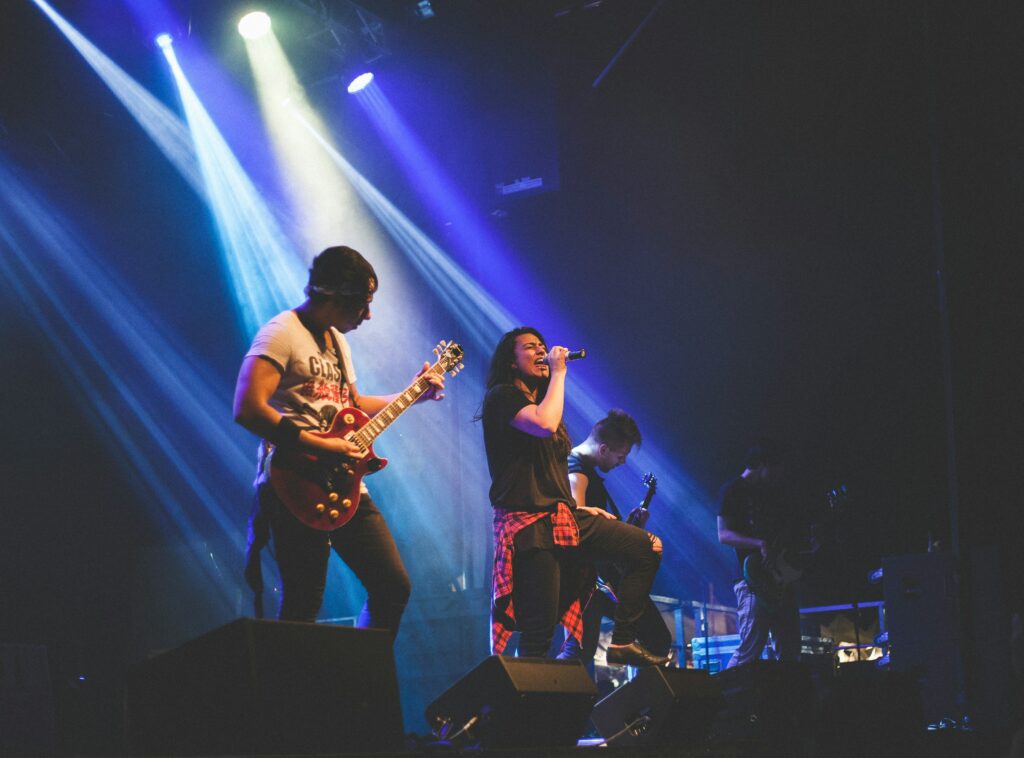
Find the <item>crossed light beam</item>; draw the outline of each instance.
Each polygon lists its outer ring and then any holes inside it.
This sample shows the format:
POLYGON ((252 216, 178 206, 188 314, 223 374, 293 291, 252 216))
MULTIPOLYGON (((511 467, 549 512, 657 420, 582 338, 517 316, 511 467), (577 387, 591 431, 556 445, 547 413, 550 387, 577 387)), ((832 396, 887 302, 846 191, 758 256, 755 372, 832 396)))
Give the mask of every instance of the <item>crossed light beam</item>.
POLYGON ((6 253, 0 257, 0 278, 25 311, 32 315, 68 377, 70 391, 82 394, 84 407, 117 457, 137 475, 131 478, 144 490, 142 500, 159 504, 158 513, 193 555, 182 570, 197 572, 196 585, 213 589, 209 596, 225 619, 239 613, 240 574, 221 569, 241 559, 243 545, 238 523, 241 508, 226 508, 218 493, 245 486, 252 476, 251 451, 223 422, 227 410, 223 395, 191 361, 189 351, 174 343, 123 283, 118 282, 70 223, 52 210, 57 204, 40 194, 0 157, 0 238, 6 253))
MULTIPOLYGON (((480 284, 355 169, 309 121, 292 112, 303 127, 317 138, 323 150, 346 176, 418 272, 440 296, 479 349, 487 356, 501 333, 526 322, 556 333, 567 333, 562 315, 543 305, 544 297, 518 306, 535 312, 527 319, 500 304, 510 300, 510 293, 533 292, 541 283, 526 284, 509 253, 468 206, 457 189, 387 99, 376 79, 356 94, 379 133, 391 147, 421 199, 442 218, 455 219, 453 234, 462 236, 459 247, 465 253, 486 256, 490 289, 480 284)), ((674 500, 674 508, 658 508, 655 522, 667 545, 666 564, 678 563, 687 566, 691 575, 706 585, 727 580, 733 570, 728 553, 718 544, 714 521, 716 511, 710 499, 649 439, 628 458, 627 466, 636 476, 613 478, 607 485, 620 502, 629 502, 644 471, 657 472, 660 490, 674 500)), ((567 424, 582 435, 616 403, 570 370, 567 394, 567 424)))
MULTIPOLYGON (((294 303, 304 277, 296 255, 231 152, 198 101, 170 48, 165 50, 181 95, 192 138, 178 119, 61 19, 43 0, 34 0, 68 37, 194 188, 206 197, 218 227, 229 273, 237 286, 242 317, 249 332, 270 315, 294 303)), ((285 105, 328 154, 422 278, 428 283, 481 353, 486 356, 501 331, 522 322, 471 277, 351 166, 328 141, 326 128, 306 107, 301 93, 293 90, 285 105)), ((634 470, 651 468, 659 473, 664 491, 672 492, 687 505, 658 513, 671 523, 667 533, 694 534, 695 506, 707 516, 706 498, 650 442, 630 459, 634 470)), ((411 166, 416 155, 423 171, 442 187, 450 184, 374 84, 366 90, 367 111, 382 134, 391 135, 391 148, 411 166)), ((583 382, 574 381, 569 400, 572 428, 583 430, 610 407, 605 398, 583 382)), ((720 567, 726 573, 723 551, 707 540, 691 539, 682 548, 685 562, 707 579, 720 567)), ((461 212, 467 222, 456 227, 473 230, 472 237, 481 239, 480 222, 453 203, 457 192, 434 193, 447 218, 461 212)), ((515 271, 507 257, 498 257, 489 270, 500 270, 499 281, 515 281, 515 271)), ((270 118, 270 100, 263 100, 264 110, 272 130, 277 118, 270 118)), ((472 465, 484 462, 478 448, 472 460, 462 462, 472 465)), ((540 319, 545 326, 558 321, 554 316, 540 319)), ((299 164, 311 165, 307 151, 299 164)), ((416 187, 432 185, 414 181, 416 187)))

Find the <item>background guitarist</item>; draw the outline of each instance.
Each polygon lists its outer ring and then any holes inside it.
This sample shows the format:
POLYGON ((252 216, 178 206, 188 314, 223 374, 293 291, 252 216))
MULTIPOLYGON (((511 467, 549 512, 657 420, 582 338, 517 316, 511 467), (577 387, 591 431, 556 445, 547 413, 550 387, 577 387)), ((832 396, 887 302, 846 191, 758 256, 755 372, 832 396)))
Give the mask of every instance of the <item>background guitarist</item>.
POLYGON ((741 475, 723 486, 720 495, 720 512, 717 520, 719 541, 736 549, 740 577, 734 586, 738 607, 737 626, 741 641, 726 667, 741 665, 760 658, 771 632, 774 638, 777 657, 784 661, 798 661, 800 653, 799 611, 792 585, 782 587, 781 596, 773 598, 770 604, 759 601, 744 578, 743 567, 747 557, 755 554, 768 561, 775 557, 779 540, 791 529, 795 516, 781 492, 786 449, 776 441, 763 439, 748 451, 744 470, 741 475))
MULTIPOLYGON (((363 487, 358 509, 347 525, 330 532, 307 527, 286 509, 274 492, 268 477, 268 456, 273 446, 287 446, 315 454, 338 454, 359 458, 359 448, 341 437, 325 438, 309 433, 328 430, 339 410, 353 405, 372 417, 394 398, 359 394, 350 350, 344 335, 371 317, 370 308, 378 283, 374 269, 359 252, 347 247, 329 247, 313 260, 303 304, 275 316, 259 330, 242 364, 235 391, 234 410, 236 422, 261 437, 255 502, 250 520, 246 578, 259 599, 262 588, 259 552, 272 536, 282 584, 279 619, 314 622, 322 604, 329 554, 332 547, 360 580, 369 594, 357 625, 389 629, 395 636, 410 593, 410 581, 386 521, 363 487)), ((443 377, 427 374, 432 387, 422 398, 442 399, 443 377)))
MULTIPOLYGON (((601 473, 607 473, 625 463, 633 447, 641 445, 641 435, 635 420, 623 410, 611 409, 606 417, 595 423, 588 437, 573 449, 567 458, 571 492, 576 503, 604 511, 619 520, 622 516, 607 490, 601 473)), ((620 569, 613 562, 601 561, 596 566, 601 585, 592 595, 583 615, 583 638, 581 647, 571 636, 567 637, 564 655, 581 658, 590 671, 593 667, 593 658, 597 648, 602 617, 614 619, 617 601, 614 594, 621 578, 620 569)), ((647 597, 642 614, 635 624, 637 640, 655 656, 666 656, 671 646, 671 634, 655 604, 647 597)), ((629 513, 625 522, 643 529, 649 516, 649 510, 638 506, 629 513)))

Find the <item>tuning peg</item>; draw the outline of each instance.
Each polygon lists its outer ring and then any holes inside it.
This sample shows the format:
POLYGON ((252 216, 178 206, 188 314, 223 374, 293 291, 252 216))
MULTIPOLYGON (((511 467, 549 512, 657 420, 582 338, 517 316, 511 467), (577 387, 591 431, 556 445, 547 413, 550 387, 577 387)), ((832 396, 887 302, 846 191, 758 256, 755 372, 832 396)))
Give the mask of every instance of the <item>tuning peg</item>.
POLYGON ((450 376, 454 378, 457 374, 458 372, 457 370, 453 370, 449 372, 450 376))
POLYGON ((434 347, 432 351, 435 356, 437 356, 440 354, 440 350, 438 347, 434 347))
POLYGON ((460 371, 465 368, 463 363, 460 362, 457 367, 460 371))

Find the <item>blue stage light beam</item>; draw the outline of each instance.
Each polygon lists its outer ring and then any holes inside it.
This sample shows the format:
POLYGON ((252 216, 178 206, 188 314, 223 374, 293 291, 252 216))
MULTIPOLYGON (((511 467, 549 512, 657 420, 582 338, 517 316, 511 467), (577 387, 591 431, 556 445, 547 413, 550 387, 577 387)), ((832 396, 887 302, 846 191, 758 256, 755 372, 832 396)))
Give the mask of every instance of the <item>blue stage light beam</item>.
POLYGON ((226 266, 239 294, 237 305, 241 322, 250 335, 268 318, 288 306, 289 298, 280 296, 281 291, 300 294, 304 278, 304 269, 272 213, 262 200, 201 105, 179 66, 172 46, 162 47, 178 86, 188 124, 150 94, 74 28, 44 0, 33 0, 67 38, 153 140, 190 185, 210 205, 220 238, 226 266), (282 282, 282 289, 269 287, 267 281, 282 282))
MULTIPOLYGON (((480 309, 473 322, 478 325, 473 335, 478 339, 491 330, 490 345, 508 326, 512 314, 496 312, 497 298, 490 295, 512 292, 531 292, 531 304, 511 303, 520 313, 531 312, 528 323, 543 324, 546 332, 568 339, 574 327, 567 323, 563 313, 544 305, 558 300, 544 296, 543 283, 525 279, 512 254, 487 227, 391 103, 380 84, 374 81, 356 95, 379 135, 391 149, 421 200, 438 217, 452 221, 451 232, 460 255, 470 260, 482 286, 460 269, 458 277, 449 272, 445 262, 455 265, 449 256, 404 217, 382 203, 378 193, 363 187, 383 222, 402 243, 401 247, 421 270, 446 270, 446 286, 455 281, 466 293, 461 311, 480 309), (486 254, 486 263, 481 265, 477 257, 486 254)), ((673 541, 689 570, 689 576, 704 584, 727 583, 731 573, 727 552, 718 544, 714 502, 660 451, 648 435, 648 443, 630 457, 628 465, 638 482, 641 470, 658 471, 663 492, 672 492, 681 502, 677 508, 657 510, 658 517, 652 524, 668 533, 689 535, 683 540, 665 540, 671 551, 673 541)), ((622 402, 609 403, 607 395, 581 381, 570 381, 567 405, 567 424, 576 436, 585 434, 594 420, 603 417, 609 408, 622 402)), ((628 477, 618 477, 608 485, 625 502, 628 477)), ((678 558, 669 553, 665 561, 668 566, 678 558)), ((518 318, 512 318, 512 323, 524 323, 518 318)))
POLYGON ((129 480, 141 488, 141 501, 158 504, 157 512, 195 556, 192 566, 202 574, 196 586, 212 588, 215 611, 225 620, 239 613, 243 589, 238 575, 224 576, 219 563, 240 564, 244 544, 238 524, 246 508, 225 509, 220 492, 249 488, 252 476, 251 453, 244 437, 222 422, 231 415, 225 388, 214 386, 190 357, 190 352, 169 340, 165 328, 154 323, 128 289, 110 275, 109 269, 83 240, 84 236, 53 210, 57 204, 42 195, 4 162, 0 162, 0 238, 6 251, 0 260, 0 277, 49 343, 72 392, 80 393, 87 410, 120 461, 134 474, 129 480))
POLYGON ((306 277, 305 263, 278 224, 272 211, 264 201, 201 103, 179 64, 173 48, 162 49, 175 80, 203 179, 205 191, 217 229, 225 262, 236 292, 236 303, 247 334, 253 334, 265 321, 301 300, 306 277))
POLYGON ((397 159, 397 165, 406 175, 410 187, 434 218, 448 222, 455 255, 467 264, 476 280, 488 291, 498 293, 530 293, 529 311, 534 314, 531 323, 544 323, 550 332, 561 334, 567 340, 572 334, 568 327, 561 324, 562 317, 556 308, 546 304, 558 302, 545 289, 545 282, 526 276, 518 264, 517 259, 466 200, 462 193, 390 103, 379 80, 375 80, 359 91, 355 97, 368 115, 374 128, 397 159))
POLYGON ((58 28, 120 101, 195 191, 202 196, 205 190, 188 130, 178 115, 173 112, 140 85, 73 27, 44 0, 32 0, 58 28))

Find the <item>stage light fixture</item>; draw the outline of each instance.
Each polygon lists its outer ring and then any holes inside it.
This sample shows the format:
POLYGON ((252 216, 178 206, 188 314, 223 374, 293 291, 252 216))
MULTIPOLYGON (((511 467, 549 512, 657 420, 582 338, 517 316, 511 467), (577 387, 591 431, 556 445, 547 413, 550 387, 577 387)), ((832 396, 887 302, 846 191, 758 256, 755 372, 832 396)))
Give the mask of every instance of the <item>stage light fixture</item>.
POLYGON ((347 92, 351 94, 357 93, 365 88, 373 81, 374 75, 370 72, 366 72, 354 78, 347 87, 347 92))
POLYGON ((245 39, 254 40, 266 35, 271 30, 271 19, 265 12, 259 11, 255 11, 247 14, 241 18, 238 24, 238 31, 245 39))
POLYGON ((159 48, 164 49, 170 47, 173 43, 173 37, 168 33, 161 33, 155 37, 155 42, 159 48))

